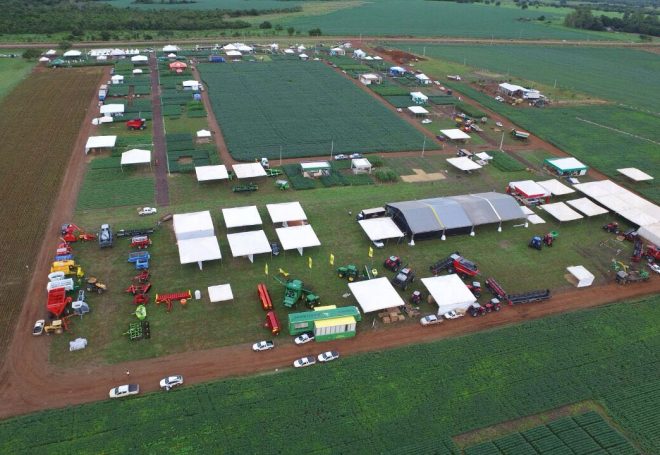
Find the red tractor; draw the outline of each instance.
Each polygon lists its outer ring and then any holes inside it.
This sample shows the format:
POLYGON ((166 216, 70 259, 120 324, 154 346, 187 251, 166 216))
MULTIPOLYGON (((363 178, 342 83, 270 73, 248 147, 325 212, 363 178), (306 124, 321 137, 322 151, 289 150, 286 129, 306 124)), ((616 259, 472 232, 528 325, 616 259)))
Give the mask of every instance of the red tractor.
POLYGON ((128 129, 133 130, 144 130, 146 127, 146 119, 142 118, 137 118, 139 119, 133 119, 126 122, 126 125, 128 129))
POLYGON ((477 299, 481 296, 481 283, 477 281, 474 281, 470 284, 465 285, 468 287, 468 288, 477 299))
POLYGON ((484 305, 483 305, 485 309, 488 313, 495 311, 496 312, 501 310, 501 304, 500 300, 496 298, 492 298, 489 302, 484 305))
POLYGON ((402 265, 401 259, 397 256, 391 256, 385 260, 384 263, 384 267, 389 270, 396 272, 401 268, 401 263, 402 265))
POLYGON ((602 228, 607 232, 617 234, 619 233, 619 227, 618 223, 614 222, 610 222, 610 223, 603 225, 602 228))
POLYGON ((644 253, 646 257, 649 262, 654 262, 659 261, 660 263, 660 250, 656 245, 652 244, 647 244, 646 247, 645 253, 644 253))

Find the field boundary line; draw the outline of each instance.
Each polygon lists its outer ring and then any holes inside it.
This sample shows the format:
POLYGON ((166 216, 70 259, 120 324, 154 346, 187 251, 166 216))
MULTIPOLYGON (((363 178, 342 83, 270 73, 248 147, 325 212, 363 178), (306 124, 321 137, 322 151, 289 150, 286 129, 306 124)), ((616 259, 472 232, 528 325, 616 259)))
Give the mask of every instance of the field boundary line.
POLYGON ((579 121, 580 121, 596 126, 610 130, 616 132, 623 134, 642 140, 650 142, 657 145, 660 145, 660 142, 657 142, 651 139, 640 136, 621 130, 594 122, 589 120, 583 119, 579 117, 574 117, 579 121))

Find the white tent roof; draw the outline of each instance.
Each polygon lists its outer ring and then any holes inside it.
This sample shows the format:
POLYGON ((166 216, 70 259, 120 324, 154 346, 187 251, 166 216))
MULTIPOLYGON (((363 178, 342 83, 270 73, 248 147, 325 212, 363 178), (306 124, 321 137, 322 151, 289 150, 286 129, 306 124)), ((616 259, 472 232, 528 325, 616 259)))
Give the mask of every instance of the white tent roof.
POLYGON ((222 47, 222 49, 228 51, 233 50, 237 50, 237 47, 233 44, 230 43, 222 47))
POLYGON ((198 182, 204 181, 219 180, 228 179, 228 173, 225 165, 211 165, 207 166, 199 166, 195 168, 196 175, 198 182))
POLYGON ((326 161, 317 161, 313 162, 301 162, 300 164, 301 168, 303 171, 320 169, 330 169, 331 167, 330 163, 326 161))
POLYGON ((300 53, 302 54, 299 54, 299 58, 304 59, 306 59, 310 57, 306 54, 304 53, 300 53))
POLYGON ((643 238, 652 243, 660 247, 660 222, 658 223, 652 224, 638 228, 638 235, 643 238))
POLYGON ((241 164, 236 164, 232 165, 233 170, 236 175, 238 179, 250 178, 263 177, 267 176, 266 172, 263 167, 260 163, 245 163, 241 164))
POLYGON ((356 158, 351 160, 351 166, 352 168, 363 169, 368 169, 372 168, 372 165, 367 158, 356 158))
POLYGON ((63 57, 80 57, 82 54, 82 52, 77 50, 70 50, 65 52, 64 51, 63 57))
POLYGON ((463 282, 458 275, 454 274, 446 275, 428 278, 422 278, 421 281, 426 287, 438 306, 438 314, 443 314, 449 311, 464 311, 477 300, 469 289, 463 282))
POLYGON ((229 229, 238 227, 259 225, 263 224, 259 213, 256 206, 248 206, 222 209, 223 216, 225 220, 226 227, 229 229))
POLYGON ((535 214, 532 214, 527 217, 527 218, 530 223, 535 224, 544 224, 545 222, 541 217, 535 214))
POLYGON ((225 54, 230 57, 235 57, 242 56, 242 54, 240 51, 234 50, 228 50, 230 51, 226 51, 225 54))
POLYGON ((510 182, 509 185, 511 187, 530 197, 545 197, 550 196, 550 192, 543 187, 537 183, 531 180, 527 180, 523 181, 518 181, 510 182))
POLYGON ((177 241, 178 251, 179 249, 180 264, 196 263, 213 260, 221 259, 221 253, 218 241, 215 236, 209 236, 207 237, 195 238, 177 241))
POLYGON ((400 238, 404 236, 404 234, 390 217, 380 217, 375 218, 360 220, 358 222, 371 241, 382 240, 392 238, 400 238))
POLYGON ((410 92, 410 94, 413 99, 417 99, 428 100, 428 96, 418 91, 414 91, 416 92, 410 92))
POLYGON ((348 283, 349 288, 365 314, 375 311, 402 306, 406 304, 386 277, 368 280, 348 283))
POLYGON ((274 224, 295 221, 300 221, 307 220, 306 215, 299 202, 292 202, 273 204, 267 204, 266 207, 269 213, 271 219, 274 224))
POLYGON ((199 85, 199 81, 193 80, 186 80, 188 81, 183 81, 182 84, 183 87, 196 87, 199 85))
POLYGON ((575 190, 565 185, 556 179, 551 179, 549 180, 536 182, 541 186, 551 193, 552 195, 556 195, 558 196, 563 195, 570 194, 575 192, 575 190))
POLYGON ((131 56, 131 61, 134 62, 144 62, 148 61, 148 57, 146 56, 141 55, 137 55, 132 57, 131 56))
POLYGON ((53 49, 49 49, 51 50, 46 51, 45 55, 50 56, 57 55, 57 51, 53 49))
POLYGON ((177 241, 214 236, 214 228, 211 216, 210 211, 203 211, 180 214, 175 214, 173 217, 173 227, 177 241))
POLYGON ((376 56, 373 57, 374 60, 382 60, 382 57, 376 55, 376 56))
POLYGON ((292 49, 285 49, 284 52, 286 54, 293 54, 296 52, 292 49))
POLYGON ((429 112, 428 110, 421 106, 409 106, 407 109, 413 113, 416 114, 428 114, 429 112))
POLYGON ((166 56, 169 58, 176 58, 176 54, 172 53, 171 53, 166 56))
POLYGON ((558 203, 547 204, 543 204, 541 207, 560 222, 566 221, 570 221, 583 218, 583 216, 569 207, 569 206, 562 202, 556 202, 558 203))
POLYGON ((369 80, 377 80, 381 79, 381 76, 378 75, 373 73, 363 73, 365 74, 361 74, 360 77, 361 78, 369 80))
POLYGON ((212 136, 211 131, 203 129, 198 131, 197 130, 196 136, 199 138, 208 138, 212 136))
POLYGON ((133 74, 142 74, 143 72, 143 70, 139 68, 133 69, 133 74))
POLYGON ((426 75, 422 73, 423 74, 418 74, 414 77, 417 79, 421 81, 426 81, 431 79, 426 75))
POLYGON ((447 162, 457 168, 464 171, 468 171, 480 169, 482 166, 473 161, 467 157, 455 157, 446 159, 447 162))
POLYGON ((111 80, 114 81, 123 81, 125 76, 116 74, 116 75, 111 76, 111 80))
POLYGON ((523 87, 518 85, 507 83, 501 83, 500 82, 499 87, 508 91, 514 92, 517 91, 524 91, 527 90, 523 87))
POLYGON ((253 50, 253 48, 247 45, 238 43, 240 44, 237 45, 237 50, 241 52, 252 52, 253 50))
POLYGON ((107 56, 105 55, 98 55, 97 57, 96 55, 96 60, 99 61, 105 61, 107 60, 107 56))
POLYGON ((125 108, 124 104, 106 104, 101 106, 100 107, 100 113, 106 115, 117 114, 124 113, 125 109, 125 108))
POLYGON ((223 285, 208 286, 209 299, 211 303, 233 300, 233 293, 230 284, 221 284, 223 285))
POLYGON ((394 66, 389 68, 390 72, 405 72, 405 69, 402 67, 398 66, 394 66))
POLYGON ((44 56, 39 58, 39 62, 49 62, 50 60, 49 58, 44 56))
POLYGON ((311 225, 301 225, 299 226, 294 226, 278 228, 276 229, 276 233, 284 250, 288 250, 297 249, 302 256, 302 249, 310 247, 320 246, 321 242, 316 235, 311 225))
POLYGON ((582 213, 587 216, 596 216, 602 214, 608 213, 608 210, 594 203, 588 198, 585 197, 583 198, 567 201, 565 202, 582 213))
POLYGON ((576 279, 576 287, 585 287, 590 286, 593 282, 596 277, 583 266, 579 265, 580 266, 570 266, 565 269, 576 279))
POLYGON ((114 135, 110 136, 91 136, 89 137, 85 147, 85 154, 91 149, 98 148, 110 148, 114 147, 116 142, 117 136, 114 135))
POLYGON ((534 213, 535 212, 528 207, 523 205, 523 206, 520 207, 524 214, 527 215, 533 215, 534 213))
POLYGON ((228 234, 227 237, 228 241, 233 257, 243 257, 247 256, 252 261, 255 254, 271 253, 271 249, 270 244, 263 229, 256 231, 251 231, 228 234))
POLYGON ((175 45, 167 45, 162 48, 163 52, 169 52, 178 51, 179 49, 179 47, 175 45))
POLYGON ((470 139, 470 136, 464 132, 459 129, 447 129, 439 131, 445 136, 451 140, 463 140, 470 139))
POLYGON ((474 155, 476 156, 480 159, 484 161, 488 161, 493 159, 493 157, 486 152, 479 152, 474 155))
POLYGON ((568 170, 580 168, 586 168, 586 166, 575 158, 571 157, 565 158, 560 158, 548 160, 554 166, 561 170, 568 170))
POLYGON ((618 172, 626 176, 635 181, 642 181, 653 180, 652 176, 636 168, 623 168, 621 169, 617 169, 618 172))
POLYGON ((132 149, 122 153, 121 160, 121 165, 137 164, 141 164, 145 163, 147 164, 151 162, 151 151, 147 150, 139 149, 132 149))

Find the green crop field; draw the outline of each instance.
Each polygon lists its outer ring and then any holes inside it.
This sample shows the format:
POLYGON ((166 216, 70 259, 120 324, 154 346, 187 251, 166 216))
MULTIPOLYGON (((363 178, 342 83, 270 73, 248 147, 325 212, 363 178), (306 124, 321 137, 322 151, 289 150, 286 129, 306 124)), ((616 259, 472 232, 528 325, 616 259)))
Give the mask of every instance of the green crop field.
POLYGON ((237 159, 249 161, 262 157, 279 158, 280 146, 284 157, 296 157, 329 155, 332 149, 337 153, 414 150, 422 150, 424 136, 371 96, 322 62, 302 62, 291 60, 281 60, 273 63, 200 64, 199 69, 208 88, 212 106, 230 152, 237 159))
POLYGON ((134 0, 105 0, 106 3, 116 7, 130 7, 144 9, 199 9, 203 10, 210 9, 241 10, 263 10, 289 8, 301 5, 304 1, 288 0, 284 2, 281 0, 197 0, 187 3, 179 3, 169 4, 167 1, 163 2, 156 0, 152 3, 134 3, 134 0))
POLYGON ((509 45, 486 46, 472 45, 440 45, 406 44, 397 46, 401 49, 419 54, 466 64, 472 67, 496 72, 505 75, 511 75, 552 86, 556 83, 558 87, 586 93, 598 98, 615 101, 622 104, 658 113, 660 109, 660 60, 656 53, 620 48, 568 47, 509 45))
MULTIPOLYGON (((173 391, 41 412, 0 422, 0 451, 6 453, 45 451, 51 453, 115 453, 138 452, 196 453, 207 452, 236 453, 459 453, 452 436, 585 400, 598 400, 636 446, 646 453, 660 453, 660 385, 656 367, 660 358, 660 297, 614 305, 531 321, 513 326, 437 342, 342 358, 328 365, 318 365, 298 371, 291 368, 248 378, 234 378, 173 391), (53 422, 57 422, 58 431, 53 431, 53 422)), ((566 420, 548 424, 559 427, 568 425, 566 420)))
POLYGON ((123 172, 119 168, 119 158, 115 162, 107 164, 108 168, 99 168, 100 164, 93 165, 97 160, 92 161, 91 167, 86 173, 77 203, 77 210, 84 210, 105 207, 128 206, 153 206, 155 197, 155 184, 153 176, 145 170, 136 171, 128 167, 123 172))
POLYGON ((0 58, 0 100, 5 96, 27 75, 34 65, 34 63, 21 58, 0 58))

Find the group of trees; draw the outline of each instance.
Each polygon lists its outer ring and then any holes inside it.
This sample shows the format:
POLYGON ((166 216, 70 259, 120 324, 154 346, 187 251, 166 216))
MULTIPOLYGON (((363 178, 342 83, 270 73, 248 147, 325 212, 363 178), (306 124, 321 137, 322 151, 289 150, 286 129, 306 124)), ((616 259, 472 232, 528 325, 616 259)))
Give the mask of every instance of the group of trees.
POLYGON ((598 16, 594 16, 590 8, 584 7, 578 7, 575 11, 567 15, 565 18, 564 24, 569 27, 600 31, 608 30, 625 32, 653 36, 660 36, 660 25, 657 15, 649 14, 645 14, 641 11, 626 11, 622 17, 611 17, 604 15, 598 16))

